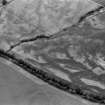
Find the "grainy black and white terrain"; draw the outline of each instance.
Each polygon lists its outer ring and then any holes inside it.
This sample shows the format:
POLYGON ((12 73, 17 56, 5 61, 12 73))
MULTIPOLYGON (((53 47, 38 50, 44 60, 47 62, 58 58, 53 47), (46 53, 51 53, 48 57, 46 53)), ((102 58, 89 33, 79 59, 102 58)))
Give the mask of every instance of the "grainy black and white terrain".
POLYGON ((0 105, 105 105, 105 6, 103 0, 6 0, 0 0, 0 105))

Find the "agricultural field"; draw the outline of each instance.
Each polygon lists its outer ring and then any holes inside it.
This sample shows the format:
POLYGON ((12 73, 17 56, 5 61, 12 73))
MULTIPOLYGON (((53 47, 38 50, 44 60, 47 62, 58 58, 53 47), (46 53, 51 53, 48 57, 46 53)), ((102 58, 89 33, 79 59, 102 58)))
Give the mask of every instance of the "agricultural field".
POLYGON ((0 87, 0 105, 101 105, 105 104, 105 8, 105 4, 104 0, 6 0, 0 0, 0 87))

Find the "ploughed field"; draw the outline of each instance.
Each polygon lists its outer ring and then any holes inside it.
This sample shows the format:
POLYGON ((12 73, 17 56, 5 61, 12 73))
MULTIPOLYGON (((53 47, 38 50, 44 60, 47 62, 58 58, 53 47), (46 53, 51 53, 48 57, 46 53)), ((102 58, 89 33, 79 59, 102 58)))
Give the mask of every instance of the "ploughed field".
MULTIPOLYGON (((17 70, 29 78, 34 81, 33 77, 35 76, 53 86, 70 94, 74 94, 79 96, 90 101, 98 103, 105 103, 105 49, 104 51, 105 45, 105 18, 104 20, 105 14, 103 9, 101 13, 99 10, 95 11, 101 5, 91 1, 82 0, 73 2, 69 1, 59 1, 55 0, 52 2, 51 0, 47 1, 41 0, 33 0, 28 1, 24 0, 14 0, 6 6, 2 7, 1 5, 0 31, 0 56, 10 62, 15 64, 24 69, 17 70), (87 13, 94 10, 91 15, 89 13, 86 19, 83 16, 83 22, 79 21, 81 17, 87 13)), ((12 64, 5 62, 14 69, 15 69, 12 64)))

